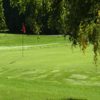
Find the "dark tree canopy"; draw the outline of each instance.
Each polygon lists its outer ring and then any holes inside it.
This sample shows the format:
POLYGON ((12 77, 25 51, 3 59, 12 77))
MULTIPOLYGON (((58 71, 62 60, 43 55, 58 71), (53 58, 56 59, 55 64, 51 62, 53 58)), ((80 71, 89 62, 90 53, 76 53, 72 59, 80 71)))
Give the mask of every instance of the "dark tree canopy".
POLYGON ((23 16, 19 14, 19 10, 18 7, 13 7, 15 8, 11 7, 10 2, 10 0, 3 0, 3 4, 5 19, 7 20, 5 20, 8 27, 10 31, 15 33, 16 31, 16 33, 19 32, 20 32, 22 23, 23 21, 23 16))
POLYGON ((67 1, 68 7, 68 9, 69 13, 67 18, 68 18, 67 22, 68 26, 68 32, 71 32, 72 33, 71 37, 74 45, 79 44, 81 47, 83 51, 84 51, 89 43, 92 43, 95 56, 94 54, 94 60, 96 64, 98 52, 100 52, 100 1, 98 0, 69 0, 67 1))
POLYGON ((8 27, 11 32, 20 32, 21 26, 24 21, 25 25, 26 23, 27 33, 36 34, 62 34, 62 31, 61 31, 63 27, 61 27, 63 22, 64 22, 64 19, 62 17, 63 14, 64 17, 65 13, 62 14, 63 11, 65 0, 47 0, 49 1, 45 0, 25 0, 27 1, 23 0, 2 0, 3 2, 4 12, 6 20, 6 23, 8 27))
POLYGON ((5 18, 4 16, 3 9, 4 11, 3 6, 2 0, 0 0, 0 30, 5 30, 6 28, 5 18))

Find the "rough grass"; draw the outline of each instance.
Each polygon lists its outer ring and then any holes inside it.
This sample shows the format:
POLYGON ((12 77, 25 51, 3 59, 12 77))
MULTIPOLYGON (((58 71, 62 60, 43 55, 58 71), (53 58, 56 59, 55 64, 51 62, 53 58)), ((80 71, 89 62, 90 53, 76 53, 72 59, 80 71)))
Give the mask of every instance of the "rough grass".
MULTIPOLYGON (((81 52, 79 47, 78 46, 74 49, 72 51, 70 44, 65 42, 64 41, 62 37, 59 38, 62 38, 61 44, 56 44, 44 46, 35 46, 30 48, 24 49, 24 54, 22 57, 22 49, 20 49, 0 50, 0 100, 67 100, 69 97, 69 100, 82 100, 80 99, 87 100, 100 100, 100 62, 98 62, 98 70, 97 72, 95 66, 93 63, 93 55, 92 51, 91 46, 88 48, 85 55, 81 52)), ((12 41, 11 45, 16 44, 20 45, 17 40, 16 38, 16 42, 12 41)), ((59 37, 55 36, 54 35, 52 42, 48 43, 52 43, 59 37)), ((43 38, 45 39, 45 43, 47 43, 48 39, 45 35, 43 38)), ((27 42, 25 38, 25 42, 27 46, 27 42)), ((52 39, 52 36, 47 36, 52 39)), ((42 42, 38 44, 43 44, 42 42)), ((7 37, 11 38, 9 36, 9 35, 7 37)), ((5 44, 9 45, 8 43, 5 44)), ((33 42, 33 41, 34 40, 30 41, 33 42)))

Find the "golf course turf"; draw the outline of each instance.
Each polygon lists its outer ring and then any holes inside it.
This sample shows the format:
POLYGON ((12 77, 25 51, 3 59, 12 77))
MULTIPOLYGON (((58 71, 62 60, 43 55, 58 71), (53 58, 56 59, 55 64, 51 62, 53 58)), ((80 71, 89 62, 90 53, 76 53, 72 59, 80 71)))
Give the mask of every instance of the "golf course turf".
POLYGON ((78 46, 72 49, 70 41, 68 39, 64 40, 63 36, 40 36, 40 39, 37 39, 37 36, 32 36, 24 35, 23 38, 24 40, 22 48, 22 35, 2 34, 0 36, 0 100, 79 100, 100 100, 100 58, 98 61, 98 66, 95 66, 94 62, 93 61, 93 53, 91 44, 90 46, 89 46, 84 55, 78 46))

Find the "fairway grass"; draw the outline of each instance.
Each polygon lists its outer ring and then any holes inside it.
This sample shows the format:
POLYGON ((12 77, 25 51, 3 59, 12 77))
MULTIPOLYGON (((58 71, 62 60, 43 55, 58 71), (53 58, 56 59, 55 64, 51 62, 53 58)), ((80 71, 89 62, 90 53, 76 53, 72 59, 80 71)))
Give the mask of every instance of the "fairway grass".
MULTIPOLYGON (((23 56, 22 53, 22 48, 8 49, 0 49, 0 100, 67 100, 67 98, 71 98, 91 100, 100 100, 100 60, 99 58, 97 69, 96 71, 96 67, 93 62, 93 55, 92 48, 90 45, 87 49, 85 54, 84 55, 78 46, 76 48, 72 49, 70 44, 65 42, 60 36, 61 40, 59 44, 55 44, 54 39, 51 43, 46 37, 45 43, 32 44, 33 39, 29 45, 35 45, 33 46, 28 48, 24 48, 23 56), (51 45, 44 45, 42 44, 47 44, 49 43, 51 45), (36 46, 39 45, 41 46, 36 46)), ((13 43, 9 45, 12 46, 20 46, 19 43, 13 43), (15 44, 17 45, 12 45, 15 44)), ((27 42, 24 42, 27 44, 24 44, 28 46, 27 42)), ((7 46, 8 44, 4 45, 1 46, 7 46)), ((60 37, 56 37, 56 39, 58 38, 60 37)))
POLYGON ((59 35, 50 35, 52 36, 48 35, 41 35, 40 34, 39 39, 37 35, 25 35, 19 34, 21 35, 17 34, 18 35, 14 34, 8 34, 4 33, 6 34, 0 33, 0 46, 18 46, 22 45, 23 42, 23 45, 37 45, 41 44, 56 43, 64 43, 65 41, 63 36, 59 35))

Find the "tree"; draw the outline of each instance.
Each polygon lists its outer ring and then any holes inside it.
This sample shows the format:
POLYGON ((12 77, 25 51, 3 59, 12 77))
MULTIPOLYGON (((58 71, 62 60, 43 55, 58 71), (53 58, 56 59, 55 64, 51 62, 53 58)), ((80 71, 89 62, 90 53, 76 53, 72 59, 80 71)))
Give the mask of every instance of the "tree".
POLYGON ((3 4, 4 11, 5 21, 10 31, 11 32, 15 32, 13 33, 17 32, 15 33, 19 32, 17 33, 21 32, 20 29, 21 31, 22 23, 24 19, 23 15, 20 15, 19 12, 20 12, 18 8, 19 7, 12 7, 10 1, 11 0, 2 0, 3 4))
POLYGON ((2 2, 2 0, 0 0, 0 30, 2 30, 6 29, 5 19, 3 11, 2 2))
MULTIPOLYGON (((39 34, 40 33, 41 25, 41 19, 39 15, 40 15, 41 5, 42 7, 41 3, 42 5, 42 0, 15 0, 17 1, 13 0, 10 0, 10 4, 12 4, 10 6, 14 8, 19 8, 19 12, 17 12, 17 14, 21 15, 19 16, 24 15, 24 19, 23 17, 24 21, 23 21, 26 25, 27 33, 32 34, 39 34), (38 32, 37 30, 38 28, 38 32)), ((19 17, 18 19, 20 19, 19 17)))
POLYGON ((59 34, 60 32, 61 26, 60 28, 61 23, 60 18, 61 20, 62 8, 62 1, 64 0, 51 0, 51 6, 49 7, 51 7, 49 21, 49 28, 51 29, 51 33, 55 34, 59 34))
POLYGON ((97 60, 97 56, 100 46, 100 29, 99 31, 100 27, 100 14, 99 16, 98 12, 100 9, 100 4, 99 0, 68 0, 66 1, 68 5, 67 8, 69 12, 67 19, 69 20, 67 20, 68 26, 68 31, 74 33, 71 36, 72 40, 74 45, 79 44, 82 48, 83 52, 85 50, 88 43, 92 43, 94 47, 93 46, 94 52, 94 56, 95 64, 97 60))

